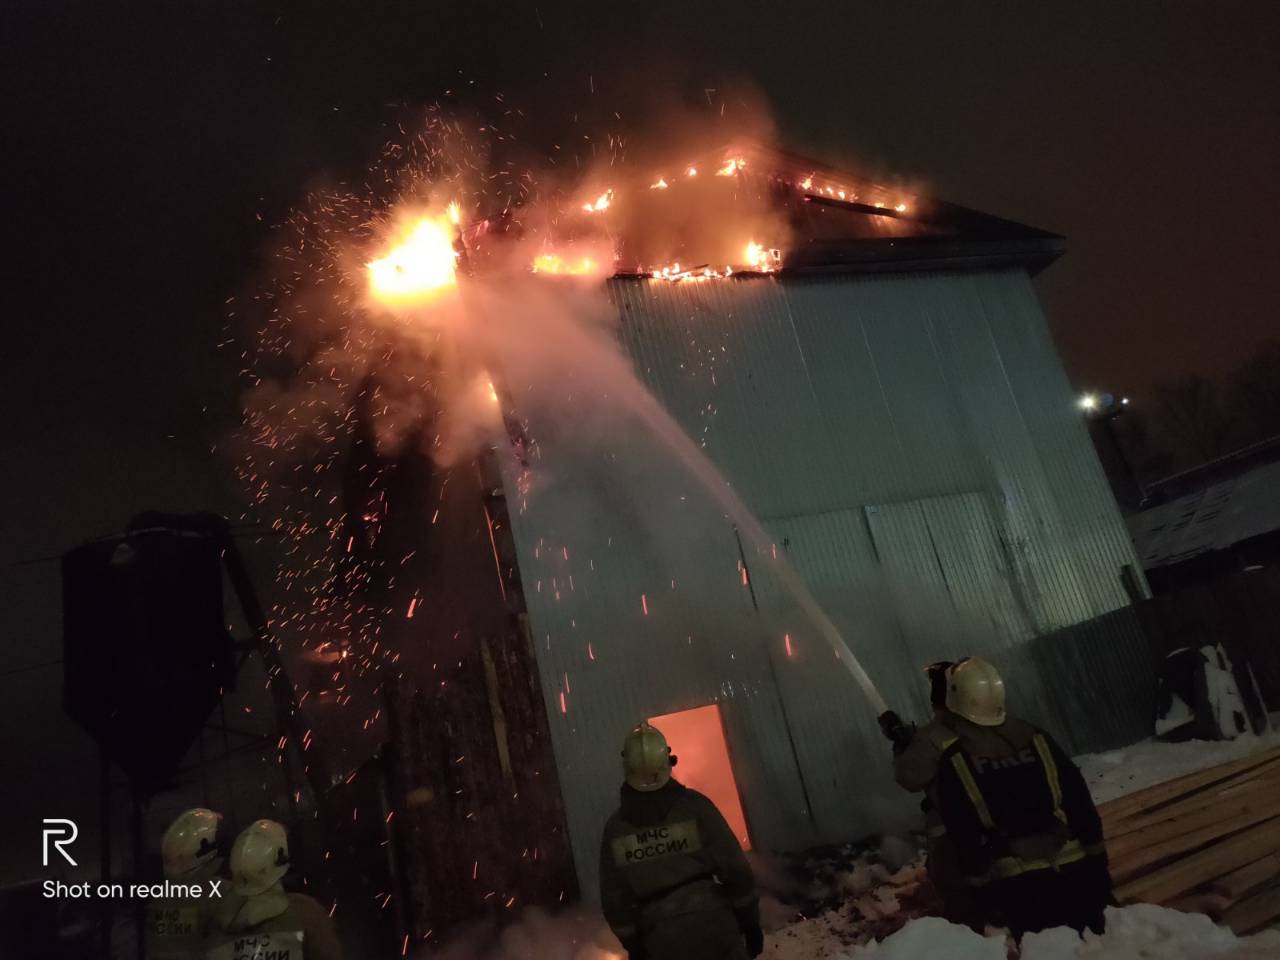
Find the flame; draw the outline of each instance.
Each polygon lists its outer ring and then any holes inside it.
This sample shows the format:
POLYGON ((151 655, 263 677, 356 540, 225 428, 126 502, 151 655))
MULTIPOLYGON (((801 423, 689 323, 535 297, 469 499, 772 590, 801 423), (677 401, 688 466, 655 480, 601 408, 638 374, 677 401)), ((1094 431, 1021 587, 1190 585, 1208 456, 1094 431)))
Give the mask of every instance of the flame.
POLYGON ((447 208, 447 214, 450 221, 454 226, 460 225, 460 207, 457 201, 451 201, 447 208))
POLYGON ((576 260, 568 260, 555 253, 545 253, 536 256, 532 264, 532 272, 554 275, 581 275, 594 273, 598 271, 598 265, 592 258, 584 256, 576 260))
POLYGON ((691 166, 686 169, 685 174, 689 177, 696 177, 698 172, 696 166, 691 166))
POLYGON ((486 380, 490 399, 495 404, 499 404, 499 395, 491 378, 486 380))
POLYGON ((898 212, 905 212, 908 208, 906 203, 898 203, 894 209, 898 212))
POLYGON ((811 175, 802 180, 799 185, 801 190, 808 191, 813 188, 813 179, 811 175))
POLYGON ((769 251, 757 242, 753 241, 746 246, 744 263, 757 270, 768 270, 770 266, 770 258, 769 251))
POLYGON ((650 185, 649 189, 668 189, 668 183, 661 176, 657 181, 650 185))
POLYGON ((590 213, 601 212, 609 207, 612 201, 615 192, 611 188, 602 193, 592 204, 591 202, 583 204, 583 211, 590 213))
POLYGON ((402 306, 421 301, 456 283, 456 252, 454 248, 454 229, 445 215, 426 215, 413 222, 383 257, 372 260, 366 264, 370 291, 379 302, 389 306, 402 306))
POLYGON ((716 176, 731 176, 740 171, 746 169, 746 160, 739 158, 730 158, 724 166, 716 172, 716 176))

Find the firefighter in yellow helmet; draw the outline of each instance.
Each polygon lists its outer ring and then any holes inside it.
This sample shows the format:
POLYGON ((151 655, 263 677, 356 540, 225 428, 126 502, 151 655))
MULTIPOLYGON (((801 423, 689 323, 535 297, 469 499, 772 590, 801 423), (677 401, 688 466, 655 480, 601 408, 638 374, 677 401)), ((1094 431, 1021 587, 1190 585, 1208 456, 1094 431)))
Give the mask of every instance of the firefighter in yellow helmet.
POLYGON ((632 960, 744 960, 760 955, 764 946, 753 874, 736 837, 714 804, 702 794, 684 786, 670 776, 676 761, 661 731, 643 722, 626 735, 622 753, 624 776, 619 807, 604 827, 600 864, 601 900, 605 918, 632 960))
POLYGON ((286 893, 282 884, 290 864, 286 831, 280 823, 265 819, 254 822, 237 837, 230 854, 231 887, 229 894, 223 897, 215 912, 216 928, 206 949, 206 960, 234 960, 241 957, 271 957, 275 960, 342 960, 342 950, 329 914, 314 898, 303 894, 286 893))
POLYGON ((1047 732, 1006 713, 1004 682, 994 665, 973 656, 949 666, 946 676, 946 725, 950 734, 937 744, 940 753, 936 781, 937 808, 966 883, 974 888, 984 923, 1009 927, 1015 936, 1059 925, 1102 932, 1105 906, 1112 901, 1112 890, 1099 816, 1081 772, 1047 732))
POLYGON ((161 840, 161 855, 164 877, 168 881, 193 887, 192 895, 148 899, 145 909, 144 947, 147 960, 199 960, 203 957, 202 946, 209 929, 211 913, 225 884, 216 878, 223 863, 218 837, 221 815, 206 808, 194 808, 181 813, 167 828, 161 840))

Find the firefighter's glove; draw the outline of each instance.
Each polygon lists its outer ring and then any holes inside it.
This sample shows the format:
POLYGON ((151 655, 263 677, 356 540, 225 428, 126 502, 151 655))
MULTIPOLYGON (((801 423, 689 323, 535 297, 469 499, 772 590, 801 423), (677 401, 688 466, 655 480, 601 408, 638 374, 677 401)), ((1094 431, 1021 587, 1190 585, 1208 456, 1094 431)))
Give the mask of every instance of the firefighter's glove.
POLYGON ((891 742, 895 756, 900 754, 908 748, 914 738, 916 729, 914 724, 906 724, 894 711, 890 710, 881 714, 878 718, 878 722, 885 737, 891 742))
POLYGON ((757 958, 764 950, 764 936, 760 921, 758 903, 753 904, 735 909, 735 915, 747 949, 748 958, 757 958))
POLYGON ((621 942, 622 946, 627 955, 628 960, 647 960, 647 954, 643 938, 639 936, 625 938, 621 942))

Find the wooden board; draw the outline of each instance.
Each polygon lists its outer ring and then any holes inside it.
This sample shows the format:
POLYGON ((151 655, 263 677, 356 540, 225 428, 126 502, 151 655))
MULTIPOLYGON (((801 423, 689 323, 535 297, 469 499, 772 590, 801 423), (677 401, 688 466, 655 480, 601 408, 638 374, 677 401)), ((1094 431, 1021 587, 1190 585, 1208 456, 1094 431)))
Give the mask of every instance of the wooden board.
POLYGON ((1270 887, 1231 906, 1222 914, 1222 920, 1236 933, 1240 935, 1252 933, 1266 926, 1280 914, 1280 886, 1270 887))
POLYGON ((1105 803, 1099 806, 1099 811, 1105 820, 1117 822, 1127 817, 1153 810, 1162 804, 1181 799, 1186 795, 1229 780, 1251 770, 1280 760, 1280 747, 1269 750, 1146 788, 1105 803))
POLYGON ((1273 881, 1280 881, 1280 854, 1272 854, 1263 857, 1218 878, 1209 885, 1209 890, 1223 895, 1233 901, 1254 890, 1273 881))
POLYGON ((1132 793, 1099 807, 1118 900, 1122 903, 1149 902, 1209 915, 1241 934, 1253 932, 1280 918, 1280 751, 1278 747, 1132 793))
POLYGON ((1104 818, 1104 835, 1108 842, 1142 831, 1156 824, 1206 810, 1218 808, 1225 804, 1235 804, 1259 794, 1280 793, 1280 760, 1205 791, 1198 791, 1188 796, 1162 805, 1152 811, 1142 811, 1118 820, 1104 818))
POLYGON ((1138 901, 1154 903, 1166 903, 1176 897, 1259 858, 1280 849, 1280 828, 1274 821, 1265 821, 1208 848, 1162 866, 1119 886, 1116 890, 1116 897, 1123 903, 1138 901))
MULTIPOLYGON (((1113 876, 1118 881, 1132 876, 1148 866, 1171 857, 1191 852, 1211 842, 1231 835, 1259 823, 1280 817, 1280 790, 1251 798, 1247 801, 1223 806, 1219 809, 1209 809, 1156 824, 1144 830, 1107 843, 1113 876)), ((1275 829, 1280 830, 1280 820, 1275 829)))

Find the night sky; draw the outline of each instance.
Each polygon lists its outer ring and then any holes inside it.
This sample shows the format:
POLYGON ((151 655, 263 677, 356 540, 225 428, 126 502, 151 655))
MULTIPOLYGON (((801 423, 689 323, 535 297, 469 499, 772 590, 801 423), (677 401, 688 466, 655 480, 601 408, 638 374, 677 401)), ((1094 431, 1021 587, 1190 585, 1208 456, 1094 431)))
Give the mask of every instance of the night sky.
POLYGON ((1156 379, 1185 372, 1221 373, 1276 329, 1280 243, 1277 4, 1036 0, 1029 2, 592 3, 432 2, 428 0, 194 0, 139 3, 19 0, 7 5, 0 40, 5 116, 0 165, 8 271, 2 387, 6 429, 0 559, 3 564, 0 781, 37 786, 9 792, 5 825, 24 825, 50 813, 45 796, 79 797, 94 757, 59 712, 58 564, 44 561, 90 536, 114 532, 143 508, 233 510, 221 457, 209 452, 236 419, 238 357, 220 350, 227 297, 252 288, 270 243, 268 225, 300 202, 305 186, 356 177, 396 129, 450 88, 469 109, 492 110, 497 92, 526 113, 525 129, 589 150, 580 133, 653 131, 665 112, 727 104, 768 102, 785 147, 858 170, 900 176, 944 199, 1066 235, 1069 253, 1038 280, 1046 310, 1075 383, 1132 394, 1138 404, 1156 379))
MULTIPOLYGON (((770 105, 784 145, 877 174, 897 174, 945 199, 1066 235, 1070 252, 1039 280, 1043 300, 1073 379, 1081 386, 1142 395, 1154 380, 1181 372, 1221 373, 1273 330, 1280 295, 1277 125, 1276 6, 1262 3, 756 3, 434 4, 419 0, 112 3, 65 1, 10 8, 5 28, 7 229, 21 265, 12 282, 32 308, 7 312, 5 408, 25 465, 5 481, 11 499, 59 498, 59 516, 98 516, 110 493, 81 482, 98 464, 119 460, 187 482, 181 463, 203 456, 233 415, 239 398, 227 387, 236 359, 217 352, 227 295, 244 292, 265 260, 269 224, 299 202, 305 185, 356 176, 403 123, 450 88, 486 110, 499 92, 550 139, 585 131, 640 132, 671 107, 762 100, 770 105)), ((16 556, 55 550, 86 525, 31 525, 26 517, 6 543, 16 556)), ((133 489, 119 469, 100 482, 133 489)))

